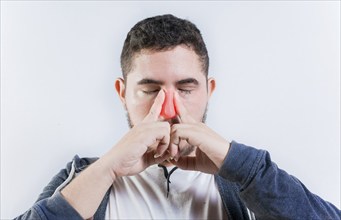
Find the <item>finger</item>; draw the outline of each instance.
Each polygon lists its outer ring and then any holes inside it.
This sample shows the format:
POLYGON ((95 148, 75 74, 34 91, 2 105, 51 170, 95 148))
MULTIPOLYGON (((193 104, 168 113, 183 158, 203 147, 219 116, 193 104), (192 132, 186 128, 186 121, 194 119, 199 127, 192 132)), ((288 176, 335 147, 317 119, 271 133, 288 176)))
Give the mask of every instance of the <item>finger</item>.
POLYGON ((173 124, 171 128, 171 136, 170 145, 176 145, 178 149, 177 150, 178 152, 174 159, 178 159, 179 157, 184 156, 189 154, 193 151, 195 147, 202 147, 202 133, 198 132, 198 128, 196 125, 192 124, 173 124))
POLYGON ((144 119, 143 122, 150 122, 157 121, 161 112, 162 106, 163 103, 165 98, 165 94, 163 90, 160 90, 156 98, 155 99, 153 104, 149 111, 149 112, 144 119))
POLYGON ((186 124, 176 124, 171 127, 171 138, 169 146, 169 149, 171 157, 176 160, 180 157, 183 151, 188 145, 188 139, 185 135, 184 137, 181 133, 181 127, 186 126, 186 124))
POLYGON ((154 122, 152 127, 146 128, 148 131, 148 135, 152 135, 150 140, 146 144, 148 147, 148 152, 153 151, 154 153, 154 157, 157 158, 163 155, 164 155, 168 148, 170 140, 170 126, 168 122, 154 122))
POLYGON ((152 165, 161 163, 170 158, 169 154, 167 152, 161 156, 156 158, 154 156, 153 152, 149 152, 151 153, 148 153, 144 155, 145 161, 145 166, 148 167, 152 165))
POLYGON ((196 146, 200 144, 200 137, 201 137, 196 126, 191 124, 173 124, 171 128, 171 141, 170 139, 171 144, 175 144, 179 146, 181 140, 186 141, 188 144, 196 146))
POLYGON ((169 135, 166 135, 159 143, 156 149, 156 154, 155 152, 154 158, 158 158, 163 156, 168 153, 167 152, 167 151, 169 144, 169 135))
POLYGON ((175 108, 180 120, 180 122, 185 123, 192 123, 196 121, 188 114, 187 110, 181 101, 178 94, 179 93, 175 93, 174 98, 175 108))
POLYGON ((170 158, 178 158, 179 156, 179 148, 178 144, 171 143, 169 146, 168 150, 169 152, 170 158))
POLYGON ((169 159, 170 157, 170 155, 166 152, 165 154, 160 157, 156 158, 155 158, 151 161, 154 161, 151 163, 155 164, 158 164, 163 162, 169 159))
POLYGON ((155 143, 148 147, 147 152, 147 153, 152 152, 156 151, 154 150, 157 149, 158 144, 159 146, 159 142, 158 139, 155 143))

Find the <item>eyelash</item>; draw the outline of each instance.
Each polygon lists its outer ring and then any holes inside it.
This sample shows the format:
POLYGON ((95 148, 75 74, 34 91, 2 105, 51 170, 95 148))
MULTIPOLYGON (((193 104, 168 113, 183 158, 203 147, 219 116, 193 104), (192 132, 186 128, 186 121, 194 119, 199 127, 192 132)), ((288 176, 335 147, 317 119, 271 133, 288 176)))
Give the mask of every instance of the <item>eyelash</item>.
POLYGON ((151 91, 144 91, 142 92, 148 95, 151 95, 160 91, 161 90, 155 90, 151 91))
POLYGON ((191 94, 192 90, 189 90, 179 89, 179 91, 185 94, 191 94))
MULTIPOLYGON (((151 91, 144 91, 142 92, 148 95, 151 95, 160 91, 161 90, 155 90, 151 91)), ((192 90, 189 90, 179 89, 180 92, 186 94, 191 94, 192 90)))

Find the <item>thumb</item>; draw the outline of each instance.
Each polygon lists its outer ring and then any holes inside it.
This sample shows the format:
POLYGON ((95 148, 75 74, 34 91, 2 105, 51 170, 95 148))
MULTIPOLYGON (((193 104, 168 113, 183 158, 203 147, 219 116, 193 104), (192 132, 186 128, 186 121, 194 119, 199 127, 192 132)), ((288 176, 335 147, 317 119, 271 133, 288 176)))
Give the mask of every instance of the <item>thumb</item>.
POLYGON ((161 89, 155 99, 153 104, 148 113, 143 120, 143 122, 150 122, 157 121, 161 112, 162 106, 163 103, 165 98, 165 94, 163 90, 161 89))

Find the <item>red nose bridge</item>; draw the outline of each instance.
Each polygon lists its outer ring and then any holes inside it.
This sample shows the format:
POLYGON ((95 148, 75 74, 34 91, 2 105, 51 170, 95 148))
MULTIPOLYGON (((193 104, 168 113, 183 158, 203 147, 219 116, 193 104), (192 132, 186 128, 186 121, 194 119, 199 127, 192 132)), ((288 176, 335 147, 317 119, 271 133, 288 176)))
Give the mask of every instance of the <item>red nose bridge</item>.
POLYGON ((162 106, 161 114, 160 115, 165 119, 170 119, 175 117, 176 116, 176 112, 174 102, 173 95, 174 95, 173 91, 170 91, 166 92, 165 90, 165 97, 164 102, 162 106))

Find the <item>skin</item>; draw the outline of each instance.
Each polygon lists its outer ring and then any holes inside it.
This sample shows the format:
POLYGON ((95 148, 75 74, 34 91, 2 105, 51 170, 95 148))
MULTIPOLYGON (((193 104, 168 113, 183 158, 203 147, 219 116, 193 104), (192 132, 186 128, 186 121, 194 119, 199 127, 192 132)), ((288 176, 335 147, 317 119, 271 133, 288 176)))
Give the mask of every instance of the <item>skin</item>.
POLYGON ((182 169, 193 170, 214 174, 220 169, 229 149, 230 143, 205 125, 202 121, 209 99, 215 88, 215 80, 211 78, 207 79, 202 70, 198 56, 187 46, 180 45, 174 48, 164 51, 142 51, 135 57, 132 70, 128 74, 126 83, 122 78, 118 78, 115 83, 116 90, 125 108, 128 112, 132 126, 130 130, 119 142, 97 161, 86 169, 61 191, 64 197, 83 218, 87 219, 92 217, 96 211, 106 192, 113 183, 119 177, 138 174, 153 164, 163 163, 167 165, 173 164, 182 169), (163 108, 172 109, 173 106, 176 113, 174 117, 169 117, 161 114, 163 108))

